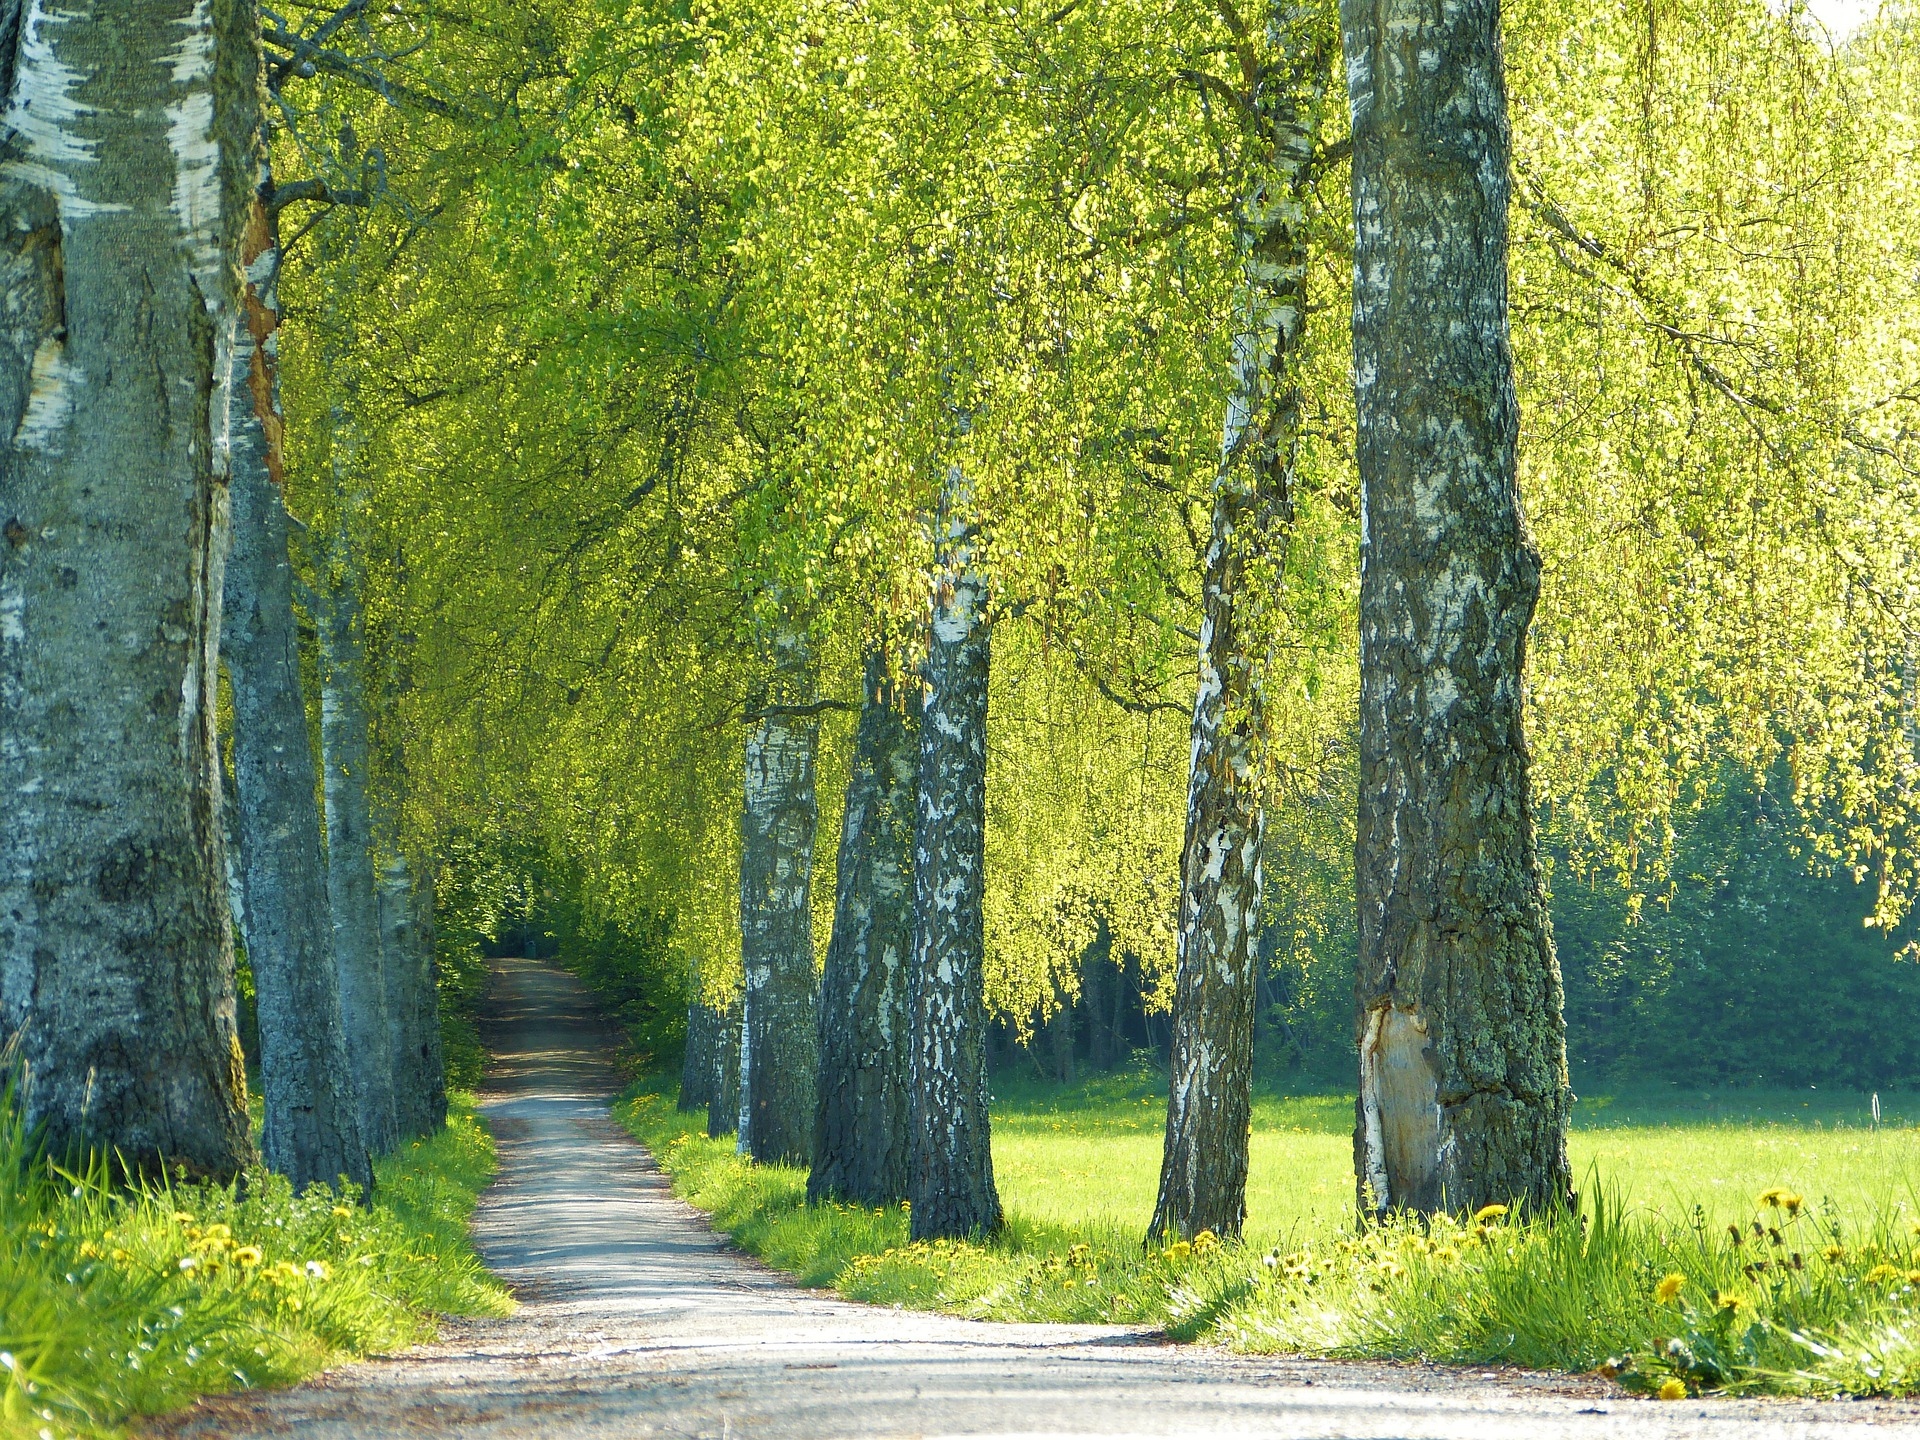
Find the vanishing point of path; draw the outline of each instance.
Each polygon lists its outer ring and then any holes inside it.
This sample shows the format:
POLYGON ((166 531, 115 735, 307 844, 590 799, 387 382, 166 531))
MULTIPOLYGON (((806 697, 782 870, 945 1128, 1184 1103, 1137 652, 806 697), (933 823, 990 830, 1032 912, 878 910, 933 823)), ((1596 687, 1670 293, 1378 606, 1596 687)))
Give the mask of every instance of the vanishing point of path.
POLYGON ((497 966, 492 1070, 482 1109, 498 1140, 502 1168, 473 1219, 481 1254, 524 1300, 511 1319, 447 1322, 438 1344, 338 1370, 299 1388, 214 1399, 155 1431, 176 1437, 289 1436, 307 1440, 376 1440, 380 1437, 562 1437, 1175 1436, 1418 1437, 1422 1440, 1535 1440, 1539 1437, 1730 1440, 1920 1435, 1920 1405, 1879 1403, 1652 1402, 1623 1398, 1590 1380, 1442 1369, 1243 1358, 1112 1327, 990 1324, 863 1306, 797 1287, 726 1248, 697 1213, 675 1199, 645 1151, 609 1119, 605 1042, 572 978, 532 960, 506 960, 497 966))

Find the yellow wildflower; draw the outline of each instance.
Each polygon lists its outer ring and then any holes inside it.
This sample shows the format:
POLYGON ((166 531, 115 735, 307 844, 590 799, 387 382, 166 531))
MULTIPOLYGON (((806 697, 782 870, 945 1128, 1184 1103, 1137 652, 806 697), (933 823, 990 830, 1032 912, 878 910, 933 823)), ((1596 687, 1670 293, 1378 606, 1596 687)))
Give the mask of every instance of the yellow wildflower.
POLYGON ((95 1259, 100 1258, 102 1253, 97 1245, 92 1241, 85 1241, 79 1248, 79 1256, 83 1259, 95 1259))
POLYGON ((1845 1247, 1838 1244, 1833 1244, 1826 1247, 1823 1251, 1823 1256, 1827 1261, 1836 1263, 1845 1259, 1847 1254, 1845 1247))
POLYGON ((1664 1304, 1670 1303, 1676 1299, 1686 1284, 1686 1277, 1677 1271, 1665 1276, 1655 1288, 1655 1298, 1657 1303, 1664 1304))
POLYGON ((342 1205, 337 1205, 332 1208, 331 1214, 337 1218, 349 1218, 352 1213, 351 1209, 342 1205))
POLYGON ((172 1217, 173 1222, 178 1225, 192 1225, 196 1218, 192 1213, 180 1211, 174 1213, 172 1217))
POLYGON ((1665 1401, 1675 1401, 1684 1399, 1688 1397, 1688 1391, 1684 1382, 1677 1378, 1671 1377, 1662 1382, 1657 1394, 1659 1399, 1665 1401))
POLYGON ((1459 1259, 1459 1251, 1451 1245, 1441 1245, 1434 1248, 1433 1253, 1434 1257, 1444 1263, 1449 1263, 1459 1259))
POLYGON ((250 1268, 259 1264, 262 1259, 262 1252, 257 1246, 245 1245, 240 1247, 235 1251, 234 1259, 240 1266, 250 1268))
POLYGON ((1904 1273, 1890 1264, 1882 1263, 1870 1270, 1864 1279, 1870 1284, 1876 1284, 1891 1280, 1904 1280, 1904 1273))
POLYGON ((1485 1205, 1475 1212, 1474 1218, 1477 1222, 1484 1223, 1504 1217, 1509 1213, 1509 1207, 1503 1204, 1496 1204, 1485 1205))
POLYGON ((1196 1256, 1203 1256, 1219 1248, 1220 1242, 1214 1232, 1209 1229, 1203 1229, 1194 1236, 1192 1244, 1193 1252, 1196 1256))

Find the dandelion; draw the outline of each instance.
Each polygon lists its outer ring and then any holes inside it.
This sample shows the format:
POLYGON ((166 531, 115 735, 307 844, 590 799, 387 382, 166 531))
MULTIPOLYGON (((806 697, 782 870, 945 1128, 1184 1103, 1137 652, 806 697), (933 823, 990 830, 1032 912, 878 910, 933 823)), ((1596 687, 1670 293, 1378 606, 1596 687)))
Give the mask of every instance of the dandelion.
POLYGON ((192 1213, 181 1211, 173 1213, 172 1219, 175 1224, 184 1226, 193 1224, 196 1218, 192 1213))
POLYGON ((1657 1303, 1664 1304, 1673 1302, 1679 1295, 1686 1283, 1686 1277, 1677 1271, 1665 1276, 1656 1286, 1654 1294, 1657 1303))
POLYGON ((1684 1382, 1677 1378, 1671 1377, 1662 1382, 1657 1393, 1658 1398, 1663 1401, 1676 1401, 1686 1399, 1689 1392, 1684 1382))
POLYGON ((1510 1211, 1507 1205, 1495 1203, 1486 1205, 1475 1211, 1474 1220, 1483 1224, 1505 1217, 1510 1211))
POLYGON ((1839 1244, 1833 1244, 1825 1247, 1822 1253, 1824 1258, 1830 1263, 1837 1263, 1846 1259, 1847 1255, 1845 1247, 1839 1244))
POLYGON ((198 1256, 188 1255, 180 1258, 177 1263, 180 1271, 190 1273, 202 1264, 198 1256))
POLYGON ((95 1259, 100 1258, 102 1253, 98 1246, 92 1241, 85 1241, 79 1248, 79 1256, 83 1259, 95 1259))
POLYGON ((1904 1279, 1904 1273, 1890 1264, 1883 1263, 1875 1266, 1865 1277, 1867 1284, 1877 1284, 1889 1281, 1899 1281, 1904 1279))
MULTIPOLYGON (((1784 1187, 1775 1186, 1763 1191, 1755 1200, 1756 1209, 1765 1208, 1782 1208, 1784 1203, 1791 1193, 1784 1187)), ((1797 1202, 1799 1197, 1793 1197, 1797 1202)))
POLYGON ((233 1257, 236 1263, 246 1268, 250 1268, 259 1264, 262 1259, 262 1252, 259 1247, 251 1245, 244 1245, 237 1249, 233 1257))
POLYGON ((1175 1261, 1183 1261, 1191 1254, 1193 1247, 1191 1243, 1185 1240, 1179 1240, 1168 1246, 1163 1253, 1168 1258, 1175 1261))
POLYGON ((1459 1259, 1459 1251, 1451 1245, 1439 1245, 1432 1251, 1434 1258, 1444 1263, 1450 1263, 1459 1259))
POLYGON ((348 1207, 341 1205, 332 1206, 331 1215, 337 1218, 350 1218, 352 1212, 348 1207))
POLYGON ((1219 1248, 1220 1243, 1216 1234, 1209 1229, 1203 1229, 1194 1236, 1192 1244, 1194 1256, 1203 1256, 1219 1248))
POLYGON ((1730 1292, 1721 1291, 1715 1293, 1714 1300, 1716 1308, 1738 1314, 1741 1310, 1751 1308, 1750 1302, 1744 1297, 1730 1292))
POLYGON ((330 1268, 321 1260, 308 1260, 304 1265, 305 1274, 310 1278, 317 1281, 327 1281, 330 1277, 330 1268))

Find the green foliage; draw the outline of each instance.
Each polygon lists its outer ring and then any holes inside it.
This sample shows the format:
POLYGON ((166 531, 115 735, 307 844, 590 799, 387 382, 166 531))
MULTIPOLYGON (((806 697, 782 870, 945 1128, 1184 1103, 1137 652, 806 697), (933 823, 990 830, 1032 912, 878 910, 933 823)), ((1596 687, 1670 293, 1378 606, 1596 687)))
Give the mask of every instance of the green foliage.
POLYGON ((481 1268, 466 1231, 467 1218, 494 1168, 493 1146, 463 1097, 443 1131, 379 1162, 372 1206, 317 1186, 295 1197, 284 1179, 256 1170, 235 1185, 113 1187, 102 1169, 71 1175, 36 1159, 11 1103, 0 1115, 0 1435, 95 1434, 135 1415, 157 1413, 209 1392, 293 1381, 345 1356, 399 1347, 431 1335, 435 1314, 504 1314, 513 1303, 481 1268))
MULTIPOLYGON (((1104 1077, 1068 1092, 1031 1090, 996 1102, 995 1159, 1010 1217, 1006 1234, 992 1243, 909 1244, 904 1210, 806 1204, 803 1171, 750 1165, 645 1086, 622 1103, 618 1115, 654 1151, 680 1194, 708 1212, 736 1244, 812 1285, 830 1285, 852 1298, 1003 1320, 1128 1323, 1253 1350, 1605 1370, 1649 1392, 1672 1380, 1689 1392, 1908 1394, 1920 1389, 1911 1332, 1920 1315, 1920 1155, 1913 1128, 1880 1131, 1755 1124, 1747 1115, 1676 1130, 1662 1122, 1673 1102, 1625 1096, 1604 1107, 1606 1129, 1576 1133, 1576 1157, 1587 1173, 1579 1216, 1516 1217, 1495 1206, 1468 1221, 1405 1221, 1354 1231, 1349 1146, 1352 1096, 1266 1096, 1256 1108, 1250 1203, 1260 1240, 1252 1246, 1197 1240, 1142 1246, 1138 1226, 1149 1212, 1164 1098, 1138 1077, 1104 1077), (1752 1181, 1756 1166, 1793 1174, 1794 1189, 1752 1181), (1311 1191, 1330 1177, 1337 1188, 1324 1202, 1311 1191)), ((1790 1101, 1779 1093, 1746 1097, 1771 1114, 1790 1101)))

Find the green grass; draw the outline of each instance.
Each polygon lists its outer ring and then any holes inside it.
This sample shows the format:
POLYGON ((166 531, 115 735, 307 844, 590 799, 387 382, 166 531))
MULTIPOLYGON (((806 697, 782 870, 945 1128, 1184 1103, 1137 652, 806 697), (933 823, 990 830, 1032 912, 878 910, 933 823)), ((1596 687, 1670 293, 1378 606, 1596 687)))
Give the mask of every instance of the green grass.
POLYGON ((909 1245, 904 1210, 805 1205, 803 1171, 746 1165, 662 1094, 638 1088, 619 1112, 671 1172, 675 1187, 743 1247, 803 1280, 855 1298, 989 1318, 1140 1323, 1249 1350, 1611 1370, 1639 1389, 1789 1393, 1913 1393, 1920 1388, 1920 1144, 1914 1097, 1881 1096, 1884 1125, 1871 1128, 1866 1097, 1758 1090, 1703 1098, 1662 1087, 1583 1100, 1571 1149, 1584 1194, 1578 1220, 1495 1216, 1467 1225, 1398 1223, 1359 1234, 1352 1225, 1351 1095, 1265 1093, 1256 1098, 1246 1244, 1142 1245, 1160 1162, 1164 1082, 1145 1066, 1064 1088, 996 1081, 995 1170, 1009 1217, 1007 1232, 991 1244, 909 1245))
POLYGON ((297 1380, 342 1357, 393 1349, 430 1336, 436 1313, 502 1314, 513 1302, 480 1266, 467 1234, 467 1218, 496 1165, 491 1141, 464 1095, 455 1097, 447 1129, 380 1162, 371 1208, 317 1186, 297 1198, 281 1177, 250 1172, 242 1186, 186 1185, 130 1190, 107 1185, 100 1174, 75 1177, 33 1160, 10 1105, 0 1120, 0 1437, 107 1434, 124 1419, 174 1408, 200 1394, 297 1380))

